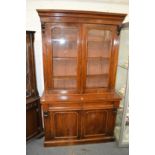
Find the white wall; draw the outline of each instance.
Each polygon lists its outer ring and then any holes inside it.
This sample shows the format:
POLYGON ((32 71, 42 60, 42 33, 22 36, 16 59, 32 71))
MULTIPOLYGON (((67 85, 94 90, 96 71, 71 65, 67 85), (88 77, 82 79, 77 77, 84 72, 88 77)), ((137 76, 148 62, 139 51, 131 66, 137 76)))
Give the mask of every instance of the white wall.
MULTIPOLYGON (((36 9, 54 9, 73 10, 85 10, 94 11, 109 12, 120 13, 124 13, 128 14, 128 4, 120 3, 107 3, 100 1, 92 1, 90 0, 89 2, 86 0, 84 3, 84 0, 82 1, 74 0, 70 1, 72 0, 27 0, 26 17, 26 30, 31 30, 36 31, 35 36, 35 54, 36 68, 36 72, 38 91, 41 96, 44 88, 43 75, 42 52, 42 48, 41 33, 41 26, 39 17, 36 11, 36 9)), ((124 22, 128 21, 128 16, 127 16, 124 22)))

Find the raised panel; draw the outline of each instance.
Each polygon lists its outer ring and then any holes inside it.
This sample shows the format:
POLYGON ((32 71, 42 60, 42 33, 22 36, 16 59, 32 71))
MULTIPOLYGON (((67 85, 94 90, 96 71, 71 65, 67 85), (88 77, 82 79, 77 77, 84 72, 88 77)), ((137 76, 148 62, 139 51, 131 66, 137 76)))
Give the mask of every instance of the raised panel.
POLYGON ((37 109, 38 111, 38 106, 34 105, 34 103, 30 103, 26 106, 28 107, 29 105, 29 107, 26 112, 26 137, 28 138, 36 134, 37 132, 38 134, 39 123, 38 118, 38 114, 37 109))
POLYGON ((54 112, 53 116, 54 132, 54 138, 77 138, 78 136, 79 120, 79 116, 78 112, 54 112))
POLYGON ((106 133, 106 127, 108 112, 105 110, 93 110, 91 111, 85 111, 84 114, 84 137, 93 136, 98 136, 105 135, 106 133))

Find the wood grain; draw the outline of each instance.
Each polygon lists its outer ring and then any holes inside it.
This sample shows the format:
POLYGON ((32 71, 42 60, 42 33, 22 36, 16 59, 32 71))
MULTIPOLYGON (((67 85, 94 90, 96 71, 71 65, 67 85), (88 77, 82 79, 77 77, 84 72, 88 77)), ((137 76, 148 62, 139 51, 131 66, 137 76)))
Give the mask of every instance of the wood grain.
POLYGON ((37 10, 42 24, 43 48, 44 79, 45 89, 41 99, 42 108, 44 115, 45 137, 44 146, 52 146, 67 145, 100 142, 113 141, 114 139, 113 132, 115 124, 116 112, 121 98, 115 91, 115 84, 117 64, 119 40, 118 31, 126 15, 124 14, 109 13, 85 11, 57 10, 37 10))

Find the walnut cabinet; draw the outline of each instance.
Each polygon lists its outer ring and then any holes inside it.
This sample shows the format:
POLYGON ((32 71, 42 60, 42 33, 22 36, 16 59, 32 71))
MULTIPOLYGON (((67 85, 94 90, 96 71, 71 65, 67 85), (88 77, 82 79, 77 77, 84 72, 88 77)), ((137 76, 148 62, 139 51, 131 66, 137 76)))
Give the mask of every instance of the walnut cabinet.
POLYGON ((37 10, 40 17, 42 32, 43 54, 44 76, 44 92, 41 98, 41 102, 44 120, 45 134, 44 146, 48 146, 63 145, 83 143, 110 141, 114 140, 113 132, 114 128, 116 113, 121 98, 115 91, 115 78, 116 74, 119 40, 119 33, 122 22, 124 20, 125 14, 104 13, 98 12, 59 10, 37 10))

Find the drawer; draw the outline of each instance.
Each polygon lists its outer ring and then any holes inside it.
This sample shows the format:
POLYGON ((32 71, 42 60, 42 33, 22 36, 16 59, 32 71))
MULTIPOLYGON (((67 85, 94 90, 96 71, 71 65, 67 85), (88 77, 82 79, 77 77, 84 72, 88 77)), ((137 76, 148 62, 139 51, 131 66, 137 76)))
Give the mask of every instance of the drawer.
POLYGON ((110 109, 114 107, 114 102, 86 102, 82 104, 82 109, 85 110, 98 109, 110 109))
POLYGON ((57 102, 49 104, 48 105, 48 109, 51 111, 58 111, 63 110, 64 111, 77 110, 81 110, 82 104, 83 103, 77 102, 57 102))

